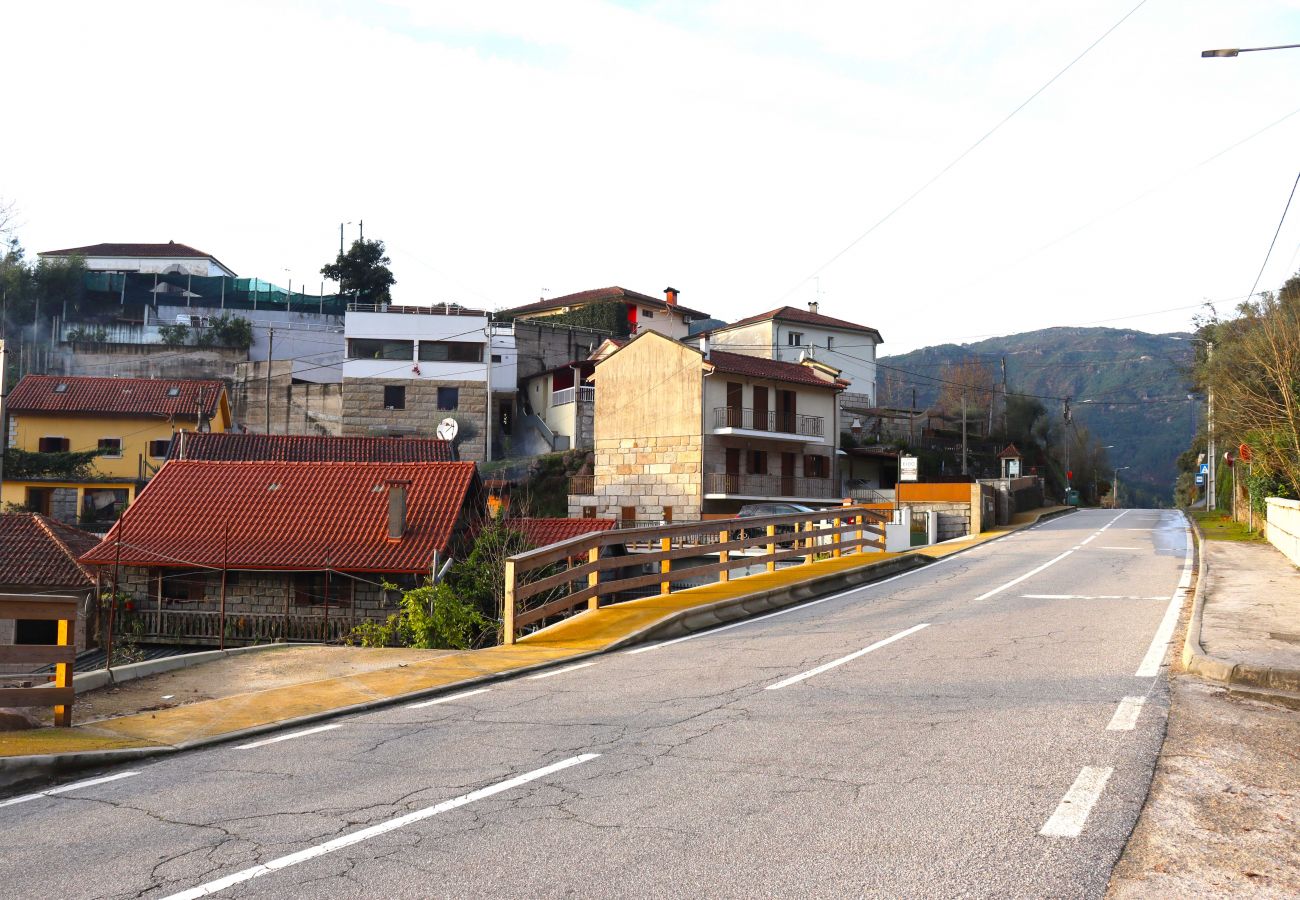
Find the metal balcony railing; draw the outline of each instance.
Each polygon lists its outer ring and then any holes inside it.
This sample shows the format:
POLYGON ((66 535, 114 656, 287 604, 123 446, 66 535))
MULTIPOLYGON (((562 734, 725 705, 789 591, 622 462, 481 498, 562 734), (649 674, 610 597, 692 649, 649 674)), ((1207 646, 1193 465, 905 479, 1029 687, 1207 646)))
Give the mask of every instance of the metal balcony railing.
POLYGON ((574 388, 567 388, 554 391, 551 396, 551 406, 568 405, 576 401, 589 403, 594 402, 594 396, 595 388, 591 386, 581 386, 574 388))
POLYGON ((749 497, 839 499, 838 482, 830 478, 815 478, 790 476, 714 473, 706 473, 704 477, 704 494, 722 494, 749 497))
POLYGON ((568 494, 572 495, 594 495, 595 489, 595 479, 594 475, 576 475, 570 477, 569 488, 568 494))
POLYGON ((758 412, 750 408, 728 407, 714 408, 714 429, 731 428, 793 434, 812 437, 822 437, 824 433, 824 417, 774 411, 758 412))

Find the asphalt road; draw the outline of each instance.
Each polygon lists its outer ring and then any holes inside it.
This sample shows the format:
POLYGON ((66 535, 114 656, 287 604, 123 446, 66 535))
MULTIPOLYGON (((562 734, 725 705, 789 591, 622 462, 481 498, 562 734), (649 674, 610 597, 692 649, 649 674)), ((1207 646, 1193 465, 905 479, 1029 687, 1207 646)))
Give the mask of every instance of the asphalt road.
POLYGON ((1100 897, 1142 805, 1165 729, 1168 695, 1162 660, 1186 563, 1184 522, 1175 512, 1133 510, 1077 512, 907 574, 767 617, 498 684, 464 696, 339 719, 326 726, 105 771, 59 793, 0 801, 0 883, 11 897, 263 896, 286 897, 571 896, 1100 897))

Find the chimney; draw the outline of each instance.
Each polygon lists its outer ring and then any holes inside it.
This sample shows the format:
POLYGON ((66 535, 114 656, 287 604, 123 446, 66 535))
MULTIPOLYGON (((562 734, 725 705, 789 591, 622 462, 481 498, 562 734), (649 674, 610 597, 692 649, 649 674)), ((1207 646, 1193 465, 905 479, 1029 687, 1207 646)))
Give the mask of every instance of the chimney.
POLYGON ((809 301, 808 304, 809 311, 813 314, 819 314, 819 301, 813 300, 815 301, 809 301))
POLYGON ((710 350, 708 332, 702 332, 699 336, 699 349, 705 359, 708 359, 710 350))
POLYGON ((387 538, 391 541, 400 541, 404 535, 406 524, 406 503, 409 481, 388 481, 386 484, 388 492, 388 527, 387 538))
POLYGON ((678 302, 678 289, 671 287, 667 287, 664 289, 665 295, 665 302, 670 306, 676 306, 678 302))

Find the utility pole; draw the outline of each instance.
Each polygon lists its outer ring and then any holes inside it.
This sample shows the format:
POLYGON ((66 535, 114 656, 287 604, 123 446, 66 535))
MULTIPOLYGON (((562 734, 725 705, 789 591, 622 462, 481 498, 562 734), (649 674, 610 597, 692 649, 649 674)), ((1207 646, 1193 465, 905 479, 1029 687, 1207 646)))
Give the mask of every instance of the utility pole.
POLYGON ((271 435, 271 380, 273 361, 274 328, 268 328, 268 353, 265 392, 265 404, 266 434, 271 435))
MULTIPOLYGON (((494 421, 492 387, 491 377, 492 373, 492 327, 490 322, 483 328, 486 339, 485 356, 486 398, 485 403, 485 462, 492 462, 492 434, 494 421)), ((577 390, 575 386, 574 395, 575 409, 577 400, 577 390)))
POLYGON ((1207 418, 1208 422, 1207 447, 1208 451, 1207 456, 1208 467, 1207 474, 1207 510, 1217 510, 1216 484, 1215 473, 1217 460, 1215 454, 1214 397, 1212 377, 1212 361, 1214 345, 1213 341, 1207 341, 1207 418))
POLYGON ((967 398, 964 391, 962 397, 962 442, 961 475, 968 475, 967 450, 967 408, 966 404, 967 398))
POLYGON ((6 392, 5 388, 6 382, 5 378, 6 374, 6 341, 0 337, 0 484, 3 484, 3 474, 4 458, 7 447, 7 441, 8 425, 5 404, 6 392))
POLYGON ((909 419, 909 447, 914 453, 916 449, 915 434, 916 402, 916 388, 912 388, 911 409, 909 419))
POLYGON ((1007 376, 1005 355, 1001 359, 1002 391, 1003 415, 1003 425, 1004 433, 1009 434, 1009 428, 1007 404, 1007 376))

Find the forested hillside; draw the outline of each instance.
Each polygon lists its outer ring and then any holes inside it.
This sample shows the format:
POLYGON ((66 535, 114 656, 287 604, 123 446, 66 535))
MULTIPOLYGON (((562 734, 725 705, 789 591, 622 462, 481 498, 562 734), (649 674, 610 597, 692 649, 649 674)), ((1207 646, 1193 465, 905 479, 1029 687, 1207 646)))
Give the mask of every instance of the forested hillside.
POLYGON ((1158 335, 1124 328, 1052 328, 961 345, 945 344, 882 358, 877 380, 880 404, 909 407, 915 388, 918 407, 929 407, 962 392, 960 385, 971 385, 969 392, 985 408, 990 390, 1001 391, 1004 364, 1008 392, 1037 396, 1064 431, 1067 398, 1075 425, 1088 430, 1100 445, 1109 445, 1109 467, 1131 466, 1120 473, 1126 501, 1136 504, 1170 505, 1176 476, 1176 458, 1189 445, 1199 417, 1204 415, 1204 397, 1187 398, 1193 346, 1185 333, 1158 335))

